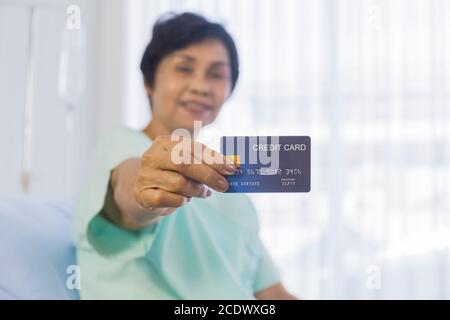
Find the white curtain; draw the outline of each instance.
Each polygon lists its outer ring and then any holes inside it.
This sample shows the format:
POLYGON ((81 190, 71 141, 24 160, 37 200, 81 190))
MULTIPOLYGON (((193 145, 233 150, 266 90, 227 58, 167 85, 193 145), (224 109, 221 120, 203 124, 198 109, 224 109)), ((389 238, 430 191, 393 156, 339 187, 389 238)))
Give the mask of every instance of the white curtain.
POLYGON ((148 118, 148 106, 144 95, 138 66, 143 50, 149 39, 151 27, 157 16, 168 11, 195 11, 224 24, 236 39, 241 59, 241 78, 234 96, 225 106, 218 122, 206 130, 203 138, 211 144, 218 143, 220 135, 267 134, 308 135, 312 137, 312 188, 310 193, 258 195, 251 196, 259 211, 262 237, 281 270, 284 283, 293 293, 306 298, 349 298, 364 299, 407 298, 450 298, 450 55, 450 2, 445 0, 229 0, 225 1, 215 0, 135 0, 127 2, 127 102, 125 124, 140 128, 148 118))

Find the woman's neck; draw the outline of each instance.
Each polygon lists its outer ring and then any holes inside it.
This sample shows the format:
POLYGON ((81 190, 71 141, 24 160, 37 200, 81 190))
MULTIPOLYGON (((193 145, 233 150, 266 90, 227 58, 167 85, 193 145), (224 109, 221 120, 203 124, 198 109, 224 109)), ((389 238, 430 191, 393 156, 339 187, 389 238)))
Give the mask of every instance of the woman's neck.
POLYGON ((152 119, 149 123, 146 128, 143 129, 143 131, 151 140, 155 140, 158 136, 165 135, 169 135, 171 134, 171 130, 155 119, 152 119))
MULTIPOLYGON (((150 139, 154 141, 158 136, 165 135, 171 135, 176 128, 170 128, 166 126, 161 122, 156 119, 152 119, 147 126, 147 127, 142 130, 150 139)), ((188 130, 192 137, 192 139, 196 139, 197 138, 194 134, 193 130, 190 130, 186 128, 184 129, 188 130)))

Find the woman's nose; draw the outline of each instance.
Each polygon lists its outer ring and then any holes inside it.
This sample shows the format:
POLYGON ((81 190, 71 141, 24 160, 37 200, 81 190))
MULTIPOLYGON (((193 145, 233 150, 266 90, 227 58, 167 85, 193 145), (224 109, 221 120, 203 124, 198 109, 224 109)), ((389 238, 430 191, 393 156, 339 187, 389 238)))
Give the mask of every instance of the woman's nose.
POLYGON ((204 76, 198 75, 194 77, 193 78, 190 84, 190 91, 194 94, 205 96, 209 96, 211 93, 211 87, 209 82, 204 76))

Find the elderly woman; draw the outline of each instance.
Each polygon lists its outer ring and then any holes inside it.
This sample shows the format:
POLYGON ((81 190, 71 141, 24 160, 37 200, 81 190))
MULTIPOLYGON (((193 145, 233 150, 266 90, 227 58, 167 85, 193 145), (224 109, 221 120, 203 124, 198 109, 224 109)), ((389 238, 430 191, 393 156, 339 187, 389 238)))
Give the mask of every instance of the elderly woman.
POLYGON ((241 194, 224 194, 228 187, 225 176, 235 173, 236 167, 220 153, 215 153, 215 158, 221 160, 210 163, 177 164, 172 160, 171 152, 175 145, 170 136, 173 131, 180 128, 194 131, 194 121, 201 121, 205 125, 212 123, 235 87, 239 72, 237 51, 233 40, 223 27, 195 14, 185 13, 158 20, 154 27, 152 39, 142 58, 141 67, 152 112, 151 120, 143 131, 118 129, 99 145, 92 173, 81 194, 77 205, 76 228, 77 255, 81 273, 81 297, 87 299, 111 298, 144 299, 293 299, 281 284, 279 273, 259 237, 257 214, 248 198, 241 194))

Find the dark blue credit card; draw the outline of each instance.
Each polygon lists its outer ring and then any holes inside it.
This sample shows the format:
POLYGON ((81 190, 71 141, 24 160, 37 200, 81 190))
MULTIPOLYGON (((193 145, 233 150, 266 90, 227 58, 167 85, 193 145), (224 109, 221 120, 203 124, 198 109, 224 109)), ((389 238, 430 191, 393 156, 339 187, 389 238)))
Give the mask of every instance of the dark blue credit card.
POLYGON ((221 152, 238 165, 238 169, 235 174, 226 177, 229 183, 229 189, 225 192, 230 193, 285 192, 309 192, 311 181, 311 140, 309 136, 228 136, 221 138, 221 152))

